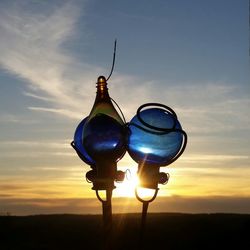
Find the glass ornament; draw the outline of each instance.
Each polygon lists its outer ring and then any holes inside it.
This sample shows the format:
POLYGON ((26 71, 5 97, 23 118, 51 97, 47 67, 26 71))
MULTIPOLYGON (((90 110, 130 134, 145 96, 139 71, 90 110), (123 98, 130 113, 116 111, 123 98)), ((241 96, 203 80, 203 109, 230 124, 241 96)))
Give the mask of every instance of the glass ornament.
POLYGON ((130 155, 137 163, 145 165, 158 166, 165 166, 171 163, 173 159, 178 153, 181 150, 183 142, 183 137, 181 125, 177 119, 176 115, 161 108, 149 108, 138 113, 132 119, 129 124, 130 133, 128 139, 128 151, 130 155))
POLYGON ((97 92, 95 102, 89 116, 87 121, 83 129, 83 146, 86 150, 86 151, 94 161, 99 163, 106 162, 116 162, 120 160, 126 152, 126 128, 125 124, 113 105, 110 97, 108 91, 107 84, 106 80, 104 76, 99 76, 97 83, 97 92))

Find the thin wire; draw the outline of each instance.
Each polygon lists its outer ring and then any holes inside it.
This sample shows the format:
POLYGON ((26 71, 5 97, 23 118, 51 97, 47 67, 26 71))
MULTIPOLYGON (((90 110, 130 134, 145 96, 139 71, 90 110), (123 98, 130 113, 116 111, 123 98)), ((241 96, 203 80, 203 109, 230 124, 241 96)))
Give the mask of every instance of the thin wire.
POLYGON ((121 109, 117 103, 114 99, 110 98, 113 103, 115 104, 119 111, 122 117, 124 123, 126 124, 126 120, 124 115, 121 109))
POLYGON ((145 126, 151 129, 158 131, 168 132, 176 127, 177 116, 175 112, 169 107, 163 104, 157 103, 148 103, 141 105, 137 110, 137 117, 140 122, 145 126), (150 124, 143 120, 140 114, 142 109, 149 106, 155 106, 160 107, 168 113, 172 115, 171 117, 173 120, 173 127, 171 129, 167 128, 163 128, 150 125, 150 124))
POLYGON ((117 40, 115 40, 114 45, 113 60, 110 74, 109 75, 106 80, 107 82, 109 80, 113 72, 114 67, 115 63, 116 52, 116 48, 117 40))

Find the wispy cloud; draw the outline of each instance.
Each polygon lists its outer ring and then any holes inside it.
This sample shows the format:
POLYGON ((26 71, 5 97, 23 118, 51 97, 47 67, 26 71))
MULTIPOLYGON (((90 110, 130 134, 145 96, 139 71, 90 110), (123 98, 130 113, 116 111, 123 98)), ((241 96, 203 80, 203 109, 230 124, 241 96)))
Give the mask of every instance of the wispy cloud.
MULTIPOLYGON (((98 67, 78 60, 67 50, 63 48, 63 45, 70 41, 77 32, 77 22, 81 11, 81 15, 84 15, 84 5, 79 6, 79 2, 75 1, 69 1, 60 6, 49 5, 51 11, 43 10, 39 10, 39 3, 34 7, 40 11, 31 12, 27 5, 17 2, 14 5, 8 4, 0 10, 0 51, 1 55, 0 62, 0 66, 13 74, 26 80, 31 91, 25 91, 24 95, 33 98, 45 101, 45 107, 28 107, 30 110, 48 112, 64 116, 73 119, 80 119, 83 115, 87 115, 91 107, 93 100, 93 96, 89 97, 89 92, 94 94, 93 81, 103 70, 98 67), (83 105, 90 108, 83 110, 83 105)), ((135 77, 131 77, 117 74, 112 80, 115 84, 113 85, 117 95, 123 100, 124 94, 133 84, 133 93, 130 93, 130 104, 124 107, 124 112, 131 115, 131 109, 135 110, 138 105, 138 94, 143 99, 147 98, 149 91, 146 85, 135 85, 138 81, 135 77)))
POLYGON ((71 150, 71 147, 69 143, 70 139, 66 140, 63 140, 55 142, 49 141, 51 140, 37 141, 22 141, 18 140, 10 141, 1 141, 0 146, 1 147, 6 147, 10 146, 11 148, 16 147, 28 148, 32 147, 32 148, 36 147, 40 149, 45 147, 46 148, 63 149, 70 148, 71 150))
POLYGON ((32 97, 32 98, 48 102, 53 102, 54 100, 50 98, 42 96, 36 95, 36 94, 24 91, 23 93, 25 96, 32 97))
POLYGON ((245 155, 189 155, 187 156, 183 156, 182 159, 183 161, 190 162, 200 162, 198 163, 205 162, 212 162, 216 161, 216 162, 220 161, 221 162, 225 162, 235 160, 246 160, 250 158, 249 156, 245 155))
MULTIPOLYGON (((72 117, 71 112, 74 110, 79 111, 79 104, 80 100, 88 100, 86 88, 93 84, 79 85, 83 82, 88 83, 90 75, 94 75, 96 68, 81 64, 71 56, 69 52, 64 49, 62 45, 75 35, 76 29, 76 25, 80 12, 76 2, 71 1, 59 6, 50 5, 50 8, 39 10, 39 2, 36 3, 35 10, 31 10, 22 2, 16 1, 15 4, 11 4, 5 3, 5 7, 0 9, 0 30, 1 36, 0 41, 0 51, 1 55, 0 62, 1 67, 28 81, 30 89, 33 93, 25 94, 35 98, 52 101, 54 110, 44 108, 43 111, 54 112, 58 109, 57 113, 72 117)), ((84 13, 83 7, 80 14, 84 13)))
POLYGON ((8 124, 12 123, 17 124, 37 124, 38 122, 39 121, 33 120, 28 120, 23 117, 21 116, 23 115, 17 115, 2 113, 0 116, 0 123, 3 124, 8 124))
POLYGON ((82 118, 82 115, 78 112, 70 111, 69 109, 55 108, 36 107, 28 107, 29 110, 39 111, 43 112, 47 112, 63 115, 69 117, 69 118, 78 119, 78 120, 82 118))
POLYGON ((55 140, 57 141, 48 140, 40 141, 30 140, 25 141, 19 140, 0 141, 0 153, 1 159, 8 158, 14 159, 19 158, 26 158, 28 157, 29 159, 49 157, 55 157, 57 156, 65 159, 65 157, 75 157, 75 153, 72 149, 71 145, 70 144, 70 139, 66 140, 55 140))

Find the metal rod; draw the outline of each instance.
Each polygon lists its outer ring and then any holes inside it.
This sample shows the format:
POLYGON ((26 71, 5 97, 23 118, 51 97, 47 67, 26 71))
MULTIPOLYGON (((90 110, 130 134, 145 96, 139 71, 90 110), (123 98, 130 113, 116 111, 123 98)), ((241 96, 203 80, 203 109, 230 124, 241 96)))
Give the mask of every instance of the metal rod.
POLYGON ((102 201, 103 217, 103 222, 104 230, 110 230, 112 226, 112 206, 111 202, 112 194, 112 189, 107 189, 106 192, 106 200, 104 200, 102 201))
POLYGON ((154 201, 154 200, 156 197, 159 189, 157 187, 155 190, 153 197, 147 200, 145 200, 139 196, 137 188, 139 187, 136 187, 135 190, 135 194, 137 199, 143 204, 142 209, 141 225, 140 234, 140 241, 139 239, 140 244, 143 244, 144 240, 143 241, 145 231, 146 223, 147 213, 148 207, 150 202, 154 201))
POLYGON ((149 203, 148 201, 143 201, 142 211, 141 224, 141 230, 140 234, 141 240, 144 236, 145 230, 146 219, 147 217, 147 212, 149 203))

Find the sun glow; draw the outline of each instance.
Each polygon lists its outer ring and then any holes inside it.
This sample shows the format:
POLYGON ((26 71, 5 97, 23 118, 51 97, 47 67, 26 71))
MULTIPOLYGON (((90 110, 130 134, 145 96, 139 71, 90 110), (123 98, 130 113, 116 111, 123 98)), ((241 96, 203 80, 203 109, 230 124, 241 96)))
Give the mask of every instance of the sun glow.
POLYGON ((124 181, 120 183, 117 183, 115 184, 116 188, 114 191, 114 196, 117 197, 134 197, 135 195, 135 189, 136 187, 139 183, 139 179, 138 179, 136 171, 130 170, 131 171, 127 171, 126 174, 124 181))
POLYGON ((139 196, 143 198, 148 197, 152 197, 154 194, 154 190, 143 188, 139 187, 140 181, 135 170, 129 170, 131 171, 127 171, 126 176, 123 182, 121 183, 116 183, 116 189, 114 189, 114 197, 135 197, 135 192, 136 186, 138 191, 139 196))

